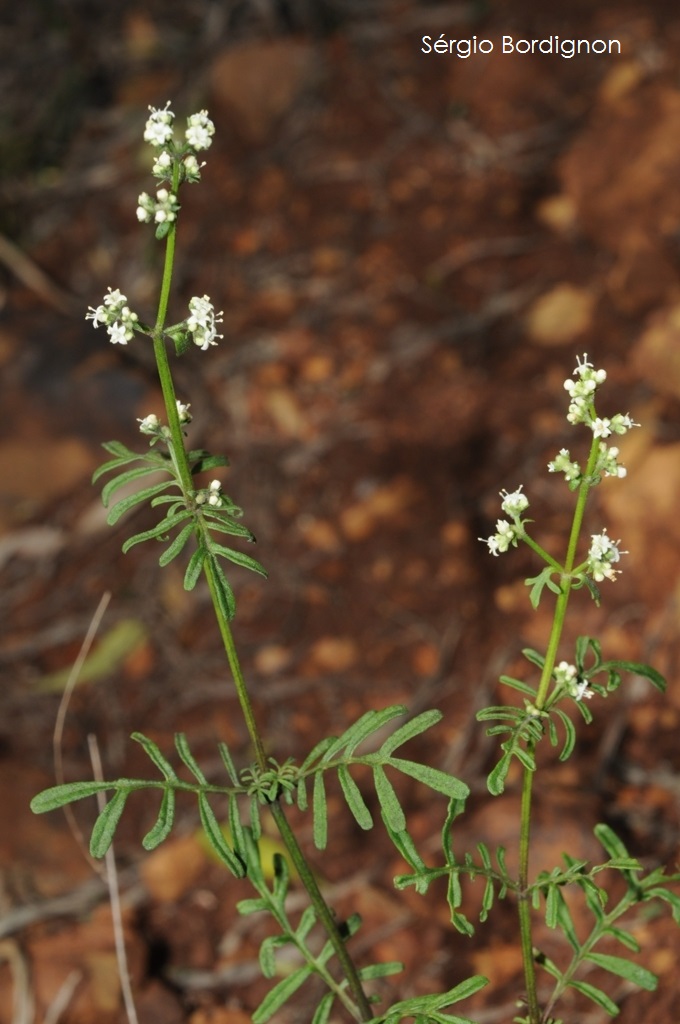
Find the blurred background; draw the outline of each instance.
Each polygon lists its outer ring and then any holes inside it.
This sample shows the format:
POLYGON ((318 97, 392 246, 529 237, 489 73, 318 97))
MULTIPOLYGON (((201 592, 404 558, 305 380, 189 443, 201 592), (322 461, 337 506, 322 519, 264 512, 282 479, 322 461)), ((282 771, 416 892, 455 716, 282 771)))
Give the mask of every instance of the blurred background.
MULTIPOLYGON (((583 353, 609 373, 600 412, 628 412, 643 425, 620 444, 629 478, 602 484, 586 523, 589 534, 606 528, 628 551, 617 584, 604 582, 602 607, 577 593, 562 656, 580 633, 599 635, 605 656, 650 661, 670 679, 666 698, 632 679, 583 732, 578 757, 562 766, 550 752, 538 807, 536 866, 553 866, 562 853, 599 858, 591 826, 608 820, 646 863, 676 866, 678 841, 678 597, 680 470, 680 17, 673 2, 569 2, 552 11, 528 2, 417 2, 413 0, 117 0, 35 0, 0 12, 0 406, 1 699, 0 749, 0 1023, 124 1021, 106 894, 60 813, 34 819, 28 801, 54 779, 53 730, 68 674, 104 592, 112 596, 65 718, 59 749, 68 780, 92 776, 86 736, 96 734, 106 776, 143 776, 153 771, 128 734, 141 729, 170 754, 174 731, 184 730, 210 777, 221 778, 216 742, 226 740, 243 765, 251 759, 204 588, 185 596, 180 564, 160 571, 152 544, 120 554, 122 540, 154 522, 144 510, 109 528, 91 475, 111 438, 139 447, 136 418, 163 410, 150 351, 141 339, 116 349, 83 318, 110 286, 122 290, 143 321, 155 317, 162 250, 135 216, 138 193, 155 185, 142 135, 149 107, 170 103, 178 119, 206 107, 217 128, 200 186, 183 189, 171 323, 183 319, 190 296, 208 294, 224 313, 224 340, 207 354, 196 350, 175 365, 178 396, 192 405, 191 443, 230 455, 223 487, 243 509, 270 580, 232 573, 239 605, 234 630, 268 746, 276 758, 303 757, 325 733, 338 733, 367 709, 403 702, 413 714, 435 705, 446 717, 412 752, 465 778, 474 792, 457 836, 460 851, 482 841, 514 848, 517 778, 503 801, 489 801, 484 784, 494 753, 472 716, 481 705, 508 700, 496 681, 501 672, 526 677, 521 646, 545 647, 551 602, 531 610, 523 580, 537 570, 528 550, 493 559, 477 539, 493 532, 502 488, 525 487, 539 540, 559 556, 571 518, 572 496, 545 468, 562 446, 581 458, 587 438, 567 425, 564 382, 583 353), (617 40, 621 53, 502 53, 502 38, 617 40), (423 53, 422 37, 493 41, 486 54, 423 53)), ((195 805, 181 802, 176 836, 150 857, 139 841, 154 819, 155 802, 140 795, 126 810, 117 844, 134 989, 142 1022, 244 1024, 266 991, 256 964, 264 924, 234 914, 246 891, 209 859, 198 838, 195 805)), ((356 954, 406 963, 393 987, 401 998, 487 972, 494 984, 465 1012, 481 1021, 510 1020, 523 983, 513 907, 499 907, 489 931, 467 941, 452 931, 441 891, 397 898, 390 880, 405 869, 380 831, 360 833, 334 791, 335 823, 318 871, 339 914, 362 912, 356 954)), ((612 988, 623 1022, 674 1022, 678 993, 673 927, 666 917, 634 922, 646 964, 662 978, 656 994, 612 988)), ((445 804, 415 784, 401 789, 412 834, 435 859, 445 804)), ((318 993, 311 990, 282 1022, 310 1020, 318 993)), ((602 1016, 576 1002, 563 1011, 597 1023, 602 1016)), ((95 813, 85 802, 74 813, 86 833, 95 813)), ((556 956, 553 938, 538 931, 539 944, 556 956)))

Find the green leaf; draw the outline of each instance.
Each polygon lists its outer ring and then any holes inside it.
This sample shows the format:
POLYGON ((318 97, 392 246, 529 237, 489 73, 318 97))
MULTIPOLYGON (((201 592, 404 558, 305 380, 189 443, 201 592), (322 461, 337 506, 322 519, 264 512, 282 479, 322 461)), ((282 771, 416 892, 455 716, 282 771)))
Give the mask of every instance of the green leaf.
POLYGON ((229 793, 229 808, 228 813, 229 825, 235 852, 241 859, 245 859, 246 840, 245 839, 244 828, 241 821, 239 810, 238 801, 234 793, 229 793))
POLYGON ((257 573, 266 578, 268 577, 268 572, 257 560, 245 554, 223 546, 218 544, 212 543, 211 548, 212 554, 218 554, 234 563, 257 573))
POLYGON ((186 591, 193 590, 201 574, 206 554, 206 549, 200 545, 193 553, 190 559, 185 573, 183 586, 186 591))
POLYGON ((381 756, 389 756, 399 746, 437 724, 443 717, 441 712, 437 710, 428 710, 416 716, 397 729, 381 746, 379 752, 381 756))
POLYGON ((406 820, 397 796, 391 783, 387 777, 381 765, 374 765, 373 770, 374 782, 378 798, 384 818, 390 829, 398 833, 406 829, 406 820))
POLYGON ((401 973, 404 969, 404 965, 400 962, 395 961, 376 964, 367 966, 359 970, 359 976, 362 981, 368 981, 401 973))
POLYGON ((208 782, 205 776, 191 752, 186 735, 183 733, 176 733, 174 739, 176 749, 182 761, 195 777, 200 785, 207 786, 208 782))
POLYGON ((305 964, 280 981, 267 995, 253 1014, 252 1020, 254 1024, 265 1024, 288 1000, 301 986, 309 976, 313 969, 310 965, 305 964))
POLYGON ((593 830, 595 836, 612 859, 625 859, 631 857, 623 842, 609 826, 603 823, 598 823, 593 830))
POLYGON ((619 1014, 619 1009, 616 1005, 603 991, 588 983, 581 981, 571 980, 568 985, 585 995, 602 1008, 611 1016, 615 1016, 619 1014))
MULTIPOLYGON (((162 539, 177 525, 182 522, 191 517, 191 513, 185 510, 184 512, 172 516, 168 516, 162 520, 155 526, 145 531, 139 533, 129 538, 123 543, 122 548, 123 553, 127 553, 132 547, 139 543, 154 539, 162 539)), ((193 526, 188 528, 193 530, 193 526)))
POLYGON ((565 740, 563 748, 559 756, 559 760, 563 761, 567 760, 574 750, 576 739, 576 732, 573 724, 568 715, 558 708, 554 708, 554 713, 561 719, 565 732, 565 740))
POLYGON ((296 938, 302 942, 304 942, 314 926, 317 920, 316 909, 312 906, 307 906, 303 912, 299 923, 295 931, 296 938))
POLYGON ((317 849, 322 850, 326 848, 327 842, 327 807, 323 774, 319 771, 314 777, 313 798, 313 835, 314 843, 317 849))
POLYGON ((161 555, 159 559, 159 565, 164 566, 173 560, 182 551, 195 529, 193 521, 185 526, 161 555))
POLYGON ((176 486, 175 480, 171 478, 167 480, 140 491, 121 500, 112 506, 107 517, 107 523, 112 526, 120 519, 123 514, 135 506, 149 499, 165 490, 171 486, 176 486))
POLYGON ((116 791, 99 815, 93 827, 90 844, 90 854, 97 859, 104 857, 112 843, 116 828, 121 816, 130 790, 121 788, 116 791))
POLYGON ((191 471, 193 475, 216 468, 220 468, 229 466, 229 459, 224 455, 212 455, 208 452, 204 450, 195 450, 187 453, 187 459, 191 466, 191 471))
POLYGON ((312 1019, 311 1024, 328 1024, 335 997, 335 993, 330 991, 323 996, 316 1009, 312 1019))
POLYGON ((315 745, 311 752, 309 753, 300 767, 300 774, 308 771, 313 763, 319 758, 323 756, 331 745, 335 742, 334 737, 325 737, 315 745))
POLYGON ((623 945, 633 953, 639 953, 641 948, 634 936, 628 931, 613 926, 606 929, 606 934, 610 935, 618 940, 623 945))
POLYGON ((143 748, 145 752, 168 782, 179 782, 179 779, 171 764, 162 754, 158 746, 151 740, 139 732, 134 732, 131 737, 134 741, 139 743, 143 748))
POLYGON ((658 978, 650 971, 638 964, 630 960, 616 956, 592 952, 586 955, 586 959, 611 973, 630 981, 639 987, 647 991, 655 991, 658 985, 658 978))
POLYGON ((259 962, 261 971, 265 978, 270 979, 276 975, 276 952, 282 945, 290 943, 290 939, 286 936, 277 935, 265 938, 260 946, 259 957, 259 962))
POLYGON ((199 811, 202 825, 211 846, 219 858, 231 870, 235 877, 239 878, 244 877, 245 871, 242 863, 229 846, 225 838, 222 830, 204 792, 199 792, 198 797, 199 811))
POLYGON ((676 924, 680 924, 680 896, 663 887, 655 887, 647 890, 644 895, 644 900, 655 899, 659 899, 669 904, 671 908, 673 919, 676 924))
POLYGON ((273 887, 273 896, 282 909, 288 892, 290 876, 290 872, 286 858, 280 852, 274 852, 272 860, 274 876, 273 887))
POLYGON ((238 787, 240 783, 232 757, 226 742, 218 742, 218 748, 219 752, 228 774, 230 780, 233 786, 238 787))
POLYGON ((250 541, 255 541, 255 537, 249 529, 243 525, 234 521, 232 518, 224 516, 218 518, 218 514, 213 510, 208 511, 204 505, 202 509, 203 518, 205 519, 210 530, 224 533, 234 536, 242 537, 250 541))
POLYGON ((265 912, 269 912, 269 904, 266 899, 252 898, 237 901, 236 908, 238 913, 244 916, 254 913, 265 912))
POLYGON ((365 830, 370 830, 373 826, 373 820, 370 812, 356 783, 350 774, 346 764, 341 764, 338 769, 338 776, 345 799, 358 825, 365 830))
POLYGON ((526 647, 528 648, 523 648, 521 652, 524 658, 542 670, 545 663, 545 658, 538 652, 534 649, 526 647))
POLYGON ((540 574, 535 577, 525 579, 525 586, 531 586, 530 595, 530 603, 535 610, 539 605, 543 590, 546 586, 554 593, 559 594, 560 590, 559 586, 551 580, 551 576, 557 571, 548 565, 540 574))
POLYGON ((151 464, 128 470, 114 477, 106 483, 102 489, 101 498, 104 506, 108 507, 111 496, 119 489, 134 480, 155 473, 159 472, 159 466, 151 464))
POLYGON ((502 675, 500 678, 500 682, 528 696, 533 699, 536 697, 536 688, 527 684, 522 681, 506 675, 502 675))
POLYGON ((365 713, 337 738, 332 738, 326 742, 323 752, 323 761, 328 764, 341 750, 345 749, 345 756, 351 756, 357 747, 364 742, 374 733, 385 726, 388 722, 399 716, 406 714, 408 709, 403 705, 394 705, 378 710, 370 710, 365 713))
POLYGON ((170 832, 174 821, 175 805, 175 790, 171 788, 167 788, 164 792, 158 817, 156 822, 152 829, 145 835, 142 841, 142 846, 148 851, 153 850, 165 840, 170 832))
POLYGON ((603 662, 599 668, 599 671, 614 669, 618 669, 646 679, 661 692, 665 694, 667 685, 664 677, 657 671, 648 665, 640 663, 620 660, 603 662))
POLYGON ((208 561, 212 569, 216 596, 222 614, 227 621, 231 621, 235 615, 236 605, 234 595, 231 587, 217 559, 208 551, 208 561))
POLYGON ((413 761, 392 757, 389 762, 392 767, 409 776, 414 778, 430 788, 451 798, 464 800, 468 797, 470 792, 469 788, 465 783, 443 771, 413 761))
POLYGON ((63 784, 48 788, 37 794, 30 802, 30 807, 33 813, 42 814, 101 792, 104 792, 114 787, 111 782, 100 781, 83 781, 63 784))
POLYGON ((511 758, 511 753, 506 750, 502 757, 489 774, 487 780, 487 788, 492 795, 499 795, 503 793, 505 787, 505 783, 509 770, 511 758))

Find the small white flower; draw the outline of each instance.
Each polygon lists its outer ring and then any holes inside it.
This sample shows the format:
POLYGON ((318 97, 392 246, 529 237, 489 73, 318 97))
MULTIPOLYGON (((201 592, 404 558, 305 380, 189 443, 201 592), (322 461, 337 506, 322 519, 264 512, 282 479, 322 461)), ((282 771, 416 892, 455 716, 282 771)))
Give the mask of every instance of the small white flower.
POLYGON ((136 212, 137 217, 140 222, 150 223, 153 219, 157 223, 171 222, 175 220, 177 212, 180 208, 176 196, 165 188, 157 189, 156 200, 152 199, 145 191, 138 196, 138 206, 136 212))
POLYGON ((497 533, 487 538, 476 538, 480 541, 487 544, 490 553, 496 557, 501 553, 505 553, 509 548, 511 544, 517 546, 517 534, 516 529, 512 524, 505 520, 498 520, 496 524, 497 533))
POLYGON ((146 192, 139 194, 136 215, 139 221, 143 223, 148 223, 153 219, 155 211, 155 206, 154 202, 146 192))
POLYGON ((146 123, 143 139, 153 146, 158 148, 162 147, 172 139, 173 132, 172 125, 175 115, 169 108, 169 100, 164 109, 149 107, 151 113, 146 123))
POLYGON ((605 418, 596 417, 591 424, 591 428, 595 437, 605 438, 611 435, 611 424, 609 419, 605 418))
POLYGON ((127 304, 127 297, 121 293, 118 289, 112 290, 109 286, 108 290, 108 294, 104 297, 103 302, 106 307, 118 309, 121 308, 127 304))
POLYGON ((629 430, 640 425, 632 420, 629 414, 616 414, 611 421, 611 431, 619 435, 625 434, 629 430))
POLYGON ((133 336, 138 320, 137 314, 131 311, 127 304, 127 298, 117 289, 113 290, 109 287, 102 304, 96 308, 90 307, 85 319, 91 319, 95 328, 102 324, 106 325, 110 340, 114 344, 126 344, 133 336))
POLYGON ((197 151, 208 149, 212 142, 212 137, 216 131, 213 123, 208 116, 207 111, 203 110, 190 116, 187 120, 187 129, 185 133, 185 137, 187 144, 197 151))
POLYGON ((580 480, 581 474, 581 470, 578 463, 571 460, 569 449, 562 448, 557 457, 548 464, 548 470, 551 472, 564 472, 565 480, 569 483, 580 480))
POLYGON ((172 166, 172 158, 170 154, 167 150, 163 150, 156 159, 152 167, 152 173, 154 176, 164 178, 169 177, 172 166))
POLYGON ((576 692, 572 693, 572 695, 577 702, 586 699, 592 699, 594 692, 589 688, 588 681, 584 679, 579 682, 576 687, 576 692))
POLYGON ((627 469, 618 463, 619 448, 614 446, 609 447, 602 441, 599 447, 599 457, 596 466, 596 472, 600 472, 605 476, 614 476, 620 479, 624 478, 627 473, 627 469))
POLYGON ((528 508, 529 504, 528 498, 522 492, 522 484, 515 492, 509 493, 505 490, 501 490, 500 494, 503 499, 501 508, 504 512, 514 517, 518 517, 528 508))
POLYGON ((155 435, 158 431, 160 427, 160 421, 155 414, 150 414, 142 419, 138 419, 140 426, 140 432, 149 435, 155 435))
POLYGON ((219 480, 213 480, 209 486, 208 499, 207 497, 208 504, 214 507, 218 507, 222 505, 221 484, 219 480))
POLYGON ((180 424, 185 424, 191 422, 192 418, 190 411, 190 404, 184 404, 177 400, 176 403, 180 424))
POLYGON ((565 661, 561 661, 554 671, 555 678, 558 683, 567 684, 573 682, 577 676, 577 670, 576 666, 565 661))
POLYGON ((132 331, 126 328, 124 324, 118 321, 116 321, 109 325, 107 329, 112 344, 117 344, 126 345, 132 336, 132 331))
POLYGON ((95 328, 107 322, 108 315, 104 305, 100 305, 97 307, 88 307, 85 319, 91 319, 95 328))
POLYGON ((600 535, 591 535, 591 544, 588 556, 588 569, 596 582, 600 582, 606 578, 614 582, 620 570, 614 569, 614 565, 619 562, 621 554, 629 553, 619 549, 620 540, 615 542, 607 535, 606 529, 600 535))
POLYGON ((216 338, 223 338, 223 335, 216 332, 216 325, 222 322, 223 312, 215 313, 214 308, 208 296, 194 297, 189 301, 190 316, 186 322, 188 331, 192 334, 194 343, 204 351, 210 346, 217 344, 216 338))

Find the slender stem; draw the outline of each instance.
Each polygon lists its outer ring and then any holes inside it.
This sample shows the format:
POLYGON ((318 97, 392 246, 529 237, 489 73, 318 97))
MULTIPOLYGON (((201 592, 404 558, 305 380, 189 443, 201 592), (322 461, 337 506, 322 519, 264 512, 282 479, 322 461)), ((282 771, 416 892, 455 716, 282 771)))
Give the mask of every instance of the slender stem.
MULTIPOLYGON (((531 811, 533 773, 525 768, 523 778, 521 805, 519 884, 518 908, 522 955, 530 1024, 539 1024, 540 1012, 538 1001, 533 950, 531 915, 528 889, 531 811)), ((533 757, 535 744, 531 742, 529 752, 533 757)))
MULTIPOLYGON (((564 567, 561 571, 561 585, 555 608, 552 625, 535 704, 539 712, 545 706, 561 639, 570 595, 574 582, 572 576, 577 546, 582 526, 586 502, 592 483, 592 475, 599 448, 599 440, 593 437, 587 465, 580 484, 571 527, 564 567)), ((540 1024, 540 1010, 537 993, 533 949, 531 914, 528 895, 533 772, 525 767, 523 771, 520 830, 519 896, 518 909, 524 970, 530 1024, 540 1024)), ((527 752, 533 757, 536 743, 530 742, 527 752)), ((527 538, 527 542, 537 551, 538 546, 527 538)), ((552 565, 557 564, 548 556, 547 561, 552 565)))
POLYGON ((217 584, 211 563, 206 559, 204 567, 218 624, 240 705, 259 767, 264 770, 267 765, 267 757, 261 736, 258 729, 252 705, 245 680, 242 672, 230 626, 221 613, 217 593, 217 584))
MULTIPOLYGON (((354 1005, 344 992, 342 1000, 359 1021, 367 1023, 373 1016, 356 967, 348 951, 332 912, 321 893, 313 873, 301 849, 279 802, 271 803, 271 811, 286 848, 332 945, 353 998, 354 1005)), ((168 447, 176 469, 185 500, 189 500, 193 487, 191 471, 186 452, 177 406, 175 391, 163 333, 170 294, 176 237, 176 226, 174 222, 167 235, 162 285, 155 327, 152 334, 154 351, 170 432, 168 447)), ((218 596, 218 584, 210 559, 205 559, 204 568, 220 633, 241 708, 258 765, 263 771, 269 760, 259 731, 247 686, 241 668, 230 626, 223 613, 218 596)), ((201 532, 206 526, 197 523, 197 541, 202 542, 201 532)), ((176 192, 178 185, 178 172, 175 168, 172 189, 176 192)))
POLYGON ((270 809, 282 838, 320 920, 327 933, 356 1003, 359 1013, 358 1020, 365 1022, 371 1020, 374 1015, 363 989, 358 973, 333 915, 321 893, 315 878, 291 828, 281 803, 277 800, 270 805, 270 809))

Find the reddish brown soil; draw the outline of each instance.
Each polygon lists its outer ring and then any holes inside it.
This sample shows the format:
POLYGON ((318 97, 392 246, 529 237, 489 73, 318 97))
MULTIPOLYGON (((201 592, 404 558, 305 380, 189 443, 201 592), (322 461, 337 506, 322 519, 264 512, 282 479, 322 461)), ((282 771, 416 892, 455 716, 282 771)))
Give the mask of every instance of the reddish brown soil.
MULTIPOLYGON (((107 900, 81 901, 93 876, 61 815, 31 816, 30 797, 54 780, 52 734, 64 680, 103 592, 113 594, 97 641, 124 633, 122 654, 74 691, 60 744, 67 779, 91 776, 86 737, 95 734, 107 776, 146 774, 150 767, 128 734, 141 729, 170 754, 173 732, 183 729, 209 775, 219 778, 216 742, 225 739, 243 764, 250 756, 205 590, 185 598, 180 567, 160 571, 152 544, 119 554, 124 537, 152 522, 145 512, 110 530, 89 479, 107 439, 140 444, 135 419, 161 407, 150 354, 141 341, 116 350, 83 317, 110 285, 122 289, 143 318, 153 318, 159 268, 158 250, 134 219, 136 196, 152 186, 140 141, 147 105, 171 101, 179 115, 207 106, 218 127, 201 186, 184 191, 172 314, 180 320, 190 295, 208 293, 224 311, 224 340, 207 354, 196 351, 177 365, 177 393, 193 404, 192 442, 230 455, 226 489, 244 509, 270 580, 233 573, 239 607, 234 631, 267 745, 279 760, 300 756, 367 710, 394 703, 442 709, 445 719, 412 753, 465 778, 474 793, 456 834, 461 851, 482 841, 516 850, 517 776, 503 800, 491 800, 484 786, 494 749, 472 717, 479 706, 505 699, 497 676, 522 673, 521 646, 546 647, 551 601, 532 612, 523 582, 538 563, 524 550, 494 560, 476 539, 493 531, 501 489, 525 485, 540 541, 558 553, 565 543, 573 499, 545 467, 558 449, 584 444, 566 423, 563 381, 584 351, 609 373, 603 412, 628 411, 644 425, 622 444, 629 479, 604 484, 586 520, 589 533, 607 527, 629 552, 617 583, 604 583, 602 607, 576 593, 562 656, 578 634, 597 634, 607 656, 652 661, 670 680, 666 698, 636 680, 607 702, 592 701, 595 723, 580 732, 577 755, 563 766, 550 754, 537 786, 536 866, 553 866, 563 852, 597 858, 592 826, 608 820, 647 864, 677 867, 680 701, 677 684, 680 463, 680 185, 680 19, 673 4, 572 3, 558 13, 531 5, 426 3, 336 4, 336 27, 291 2, 293 26, 238 16, 248 4, 119 3, 92 8, 44 2, 23 10, 0 37, 8 105, 0 133, 4 245, 2 249, 0 524, 3 696, 0 738, 1 1022, 58 1019, 64 1024, 118 1024, 123 1018, 107 900), (516 55, 499 53, 502 36, 620 38, 622 55, 516 55), (492 39, 494 53, 464 58, 420 52, 422 35, 492 39), (57 894, 69 895, 58 915, 46 916, 57 894)), ((139 846, 156 806, 141 796, 126 809, 117 841, 133 987, 143 1023, 242 1024, 266 992, 255 961, 265 925, 233 910, 248 890, 207 858, 195 840, 196 808, 182 800, 175 837, 151 857, 139 846)), ((480 1021, 511 1020, 523 988, 513 907, 501 905, 472 941, 452 931, 441 888, 424 897, 394 892, 391 879, 405 869, 380 829, 361 834, 333 790, 331 842, 316 864, 338 914, 362 913, 357 958, 404 961, 406 971, 392 982, 399 998, 451 986, 473 972, 488 974, 493 984, 460 1011, 480 1021)), ((675 1024, 680 990, 673 957, 678 934, 666 912, 630 924, 661 983, 651 995, 608 984, 625 1024, 675 1024)), ((401 789, 412 832, 434 862, 445 802, 413 783, 401 789)), ((303 990, 295 1011, 277 1016, 281 1022, 309 1022, 318 992, 303 990)), ((603 1019, 576 1001, 560 1010, 565 1022, 603 1019)), ((555 937, 539 925, 535 939, 556 957, 555 937)), ((86 832, 95 809, 81 804, 75 818, 86 832)), ((314 858, 309 820, 301 820, 301 834, 314 858)))

